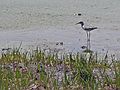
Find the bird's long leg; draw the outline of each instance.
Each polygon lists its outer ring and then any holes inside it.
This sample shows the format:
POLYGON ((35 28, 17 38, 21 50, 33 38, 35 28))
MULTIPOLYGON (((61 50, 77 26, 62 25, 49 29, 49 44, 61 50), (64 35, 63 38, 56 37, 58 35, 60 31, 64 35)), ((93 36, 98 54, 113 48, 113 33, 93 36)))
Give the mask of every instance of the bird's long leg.
POLYGON ((87 38, 87 51, 89 48, 89 36, 87 31, 86 30, 87 38))
POLYGON ((88 49, 90 50, 90 30, 88 33, 88 44, 89 42, 88 46, 89 48, 88 49))

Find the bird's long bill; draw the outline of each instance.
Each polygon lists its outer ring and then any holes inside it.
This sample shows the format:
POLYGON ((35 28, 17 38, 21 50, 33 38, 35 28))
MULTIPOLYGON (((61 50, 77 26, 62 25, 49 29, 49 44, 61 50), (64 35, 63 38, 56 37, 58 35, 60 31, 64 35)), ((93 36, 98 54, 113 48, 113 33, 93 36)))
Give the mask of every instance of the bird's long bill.
POLYGON ((79 22, 74 25, 81 24, 79 22))

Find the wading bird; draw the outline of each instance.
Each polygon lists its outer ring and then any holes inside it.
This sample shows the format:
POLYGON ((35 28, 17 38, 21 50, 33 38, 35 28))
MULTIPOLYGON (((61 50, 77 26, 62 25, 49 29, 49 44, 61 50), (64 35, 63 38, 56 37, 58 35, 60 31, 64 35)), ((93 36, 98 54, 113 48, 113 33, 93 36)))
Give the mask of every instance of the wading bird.
POLYGON ((84 26, 84 22, 82 21, 75 24, 81 24, 82 29, 86 31, 87 37, 87 50, 90 50, 90 31, 97 29, 97 27, 93 27, 87 28, 84 26))

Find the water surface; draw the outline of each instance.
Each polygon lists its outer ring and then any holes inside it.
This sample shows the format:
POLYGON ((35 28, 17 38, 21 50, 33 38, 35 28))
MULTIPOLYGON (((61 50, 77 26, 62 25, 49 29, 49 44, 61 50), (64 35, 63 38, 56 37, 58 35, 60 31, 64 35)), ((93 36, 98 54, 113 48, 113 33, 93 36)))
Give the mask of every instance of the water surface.
POLYGON ((30 47, 40 45, 44 46, 44 43, 48 45, 50 47, 59 47, 61 48, 61 46, 56 46, 55 42, 63 42, 64 44, 62 47, 68 50, 73 51, 82 51, 81 46, 86 45, 86 34, 78 25, 74 25, 79 21, 84 21, 87 27, 88 26, 97 26, 98 30, 92 32, 91 35, 91 45, 92 50, 99 51, 105 50, 105 51, 109 50, 110 51, 119 51, 120 49, 120 29, 119 31, 120 25, 119 26, 120 20, 119 18, 120 14, 120 6, 119 8, 120 1, 118 0, 87 0, 0 0, 0 42, 1 48, 7 47, 18 46, 22 41, 24 47, 30 47), (77 16, 78 13, 82 14, 80 15, 82 16, 77 16))

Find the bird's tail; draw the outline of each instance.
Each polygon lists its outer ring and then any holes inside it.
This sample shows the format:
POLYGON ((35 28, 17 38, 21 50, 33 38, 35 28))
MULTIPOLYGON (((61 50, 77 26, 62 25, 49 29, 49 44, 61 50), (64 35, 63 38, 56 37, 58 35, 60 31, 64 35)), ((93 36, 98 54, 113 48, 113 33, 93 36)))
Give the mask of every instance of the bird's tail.
POLYGON ((94 29, 98 29, 98 27, 94 27, 94 29))

